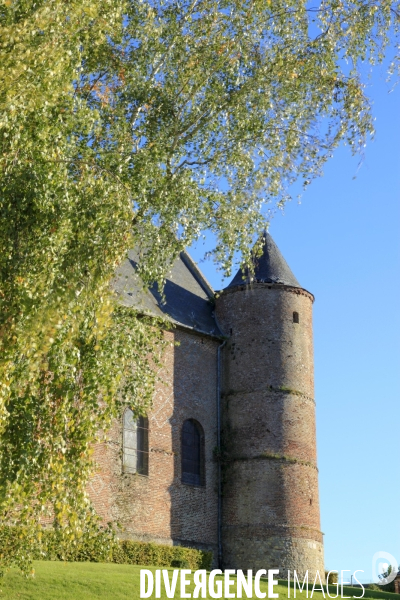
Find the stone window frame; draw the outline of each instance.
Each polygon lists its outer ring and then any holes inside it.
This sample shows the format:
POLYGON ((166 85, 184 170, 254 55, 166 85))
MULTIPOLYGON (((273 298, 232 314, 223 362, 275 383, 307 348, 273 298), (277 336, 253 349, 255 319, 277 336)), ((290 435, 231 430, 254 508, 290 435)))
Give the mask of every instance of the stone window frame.
POLYGON ((135 411, 128 406, 123 412, 122 421, 122 469, 123 473, 137 474, 145 476, 149 476, 149 422, 146 416, 140 415, 135 418, 135 411))
POLYGON ((204 429, 199 421, 190 417, 182 423, 181 432, 181 483, 190 486, 203 488, 206 486, 205 467, 205 440, 204 429), (189 426, 185 432, 185 425, 190 423, 193 431, 189 431, 189 426), (192 470, 186 469, 188 463, 192 463, 192 470), (190 437, 194 443, 194 446, 190 446, 190 437), (185 440, 189 442, 185 444, 185 440))

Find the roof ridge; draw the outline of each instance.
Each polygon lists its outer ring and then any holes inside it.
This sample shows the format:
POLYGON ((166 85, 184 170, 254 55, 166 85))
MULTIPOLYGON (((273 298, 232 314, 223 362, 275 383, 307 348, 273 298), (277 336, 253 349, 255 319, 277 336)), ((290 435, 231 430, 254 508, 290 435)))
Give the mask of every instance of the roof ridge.
POLYGON ((180 254, 181 259, 190 271, 197 281, 211 299, 215 296, 215 292, 210 284, 204 275, 195 262, 186 250, 182 250, 180 254))

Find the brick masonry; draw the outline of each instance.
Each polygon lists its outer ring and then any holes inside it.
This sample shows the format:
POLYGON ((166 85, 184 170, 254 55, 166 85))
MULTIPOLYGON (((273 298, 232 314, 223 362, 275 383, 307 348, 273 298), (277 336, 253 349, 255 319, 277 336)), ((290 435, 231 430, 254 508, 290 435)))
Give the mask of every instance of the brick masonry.
MULTIPOLYGON (((217 299, 215 310, 218 322, 227 339, 222 355, 222 393, 221 400, 223 433, 222 525, 223 567, 244 569, 279 568, 282 577, 287 577, 287 570, 296 569, 301 576, 307 570, 312 574, 318 569, 323 577, 324 570, 322 536, 320 530, 313 369, 312 320, 312 295, 302 289, 280 284, 255 283, 226 289, 217 299), (299 314, 299 323, 293 322, 293 312, 299 314)), ((89 490, 94 506, 105 522, 117 522, 123 526, 121 537, 170 544, 178 544, 212 550, 216 560, 218 537, 218 473, 214 453, 217 443, 217 353, 222 340, 180 327, 165 333, 170 345, 165 355, 149 418, 149 476, 122 472, 122 417, 115 422, 107 440, 96 447, 97 471, 91 481, 89 490), (190 418, 196 419, 203 426, 205 437, 205 487, 181 484, 181 431, 183 422, 190 418)))
POLYGON ((226 289, 217 300, 216 312, 220 328, 230 336, 224 351, 223 376, 223 433, 225 460, 223 487, 223 554, 226 567, 247 569, 279 568, 281 576, 286 578, 288 569, 295 569, 301 574, 308 570, 311 575, 318 569, 323 577, 324 570, 322 536, 320 530, 313 371, 312 316, 313 296, 304 290, 279 284, 255 283, 226 289), (293 312, 299 314, 299 324, 293 321, 293 312))
POLYGON ((99 444, 96 448, 97 471, 91 481, 89 491, 94 506, 105 522, 118 522, 123 527, 121 537, 138 540, 211 549, 217 557, 217 469, 214 460, 214 449, 217 443, 216 435, 217 377, 217 348, 220 341, 188 332, 179 328, 164 334, 171 343, 164 356, 164 363, 159 375, 161 380, 156 389, 152 409, 149 415, 149 476, 122 473, 122 418, 114 423, 107 442, 99 444), (181 484, 181 430, 183 422, 192 417, 203 426, 205 438, 205 488, 181 484))

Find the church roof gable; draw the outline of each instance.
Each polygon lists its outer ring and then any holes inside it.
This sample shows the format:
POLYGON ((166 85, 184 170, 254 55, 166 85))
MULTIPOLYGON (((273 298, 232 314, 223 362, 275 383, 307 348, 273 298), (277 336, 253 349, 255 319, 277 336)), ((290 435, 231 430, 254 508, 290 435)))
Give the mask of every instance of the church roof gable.
POLYGON ((173 322, 210 335, 220 336, 221 334, 214 317, 214 292, 198 268, 186 252, 181 252, 174 262, 166 278, 164 290, 164 301, 156 283, 150 288, 146 288, 137 273, 137 255, 133 249, 128 254, 128 258, 123 262, 117 271, 113 286, 123 305, 132 307, 147 314, 166 317, 173 322))

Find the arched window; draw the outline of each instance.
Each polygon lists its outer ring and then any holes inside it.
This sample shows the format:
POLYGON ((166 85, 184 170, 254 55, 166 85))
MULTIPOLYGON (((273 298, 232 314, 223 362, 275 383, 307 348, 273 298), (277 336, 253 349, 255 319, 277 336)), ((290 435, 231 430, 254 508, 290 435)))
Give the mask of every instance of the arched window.
POLYGON ((297 312, 293 312, 293 322, 295 323, 299 323, 299 313, 297 312))
POLYGON ((193 419, 189 419, 184 422, 182 429, 182 441, 181 445, 182 467, 182 482, 190 485, 205 486, 205 471, 204 448, 204 434, 203 429, 199 423, 193 419))
POLYGON ((123 471, 129 473, 138 473, 144 475, 148 475, 148 458, 149 454, 148 433, 148 418, 143 416, 136 417, 133 411, 129 407, 124 411, 123 422, 123 471))

